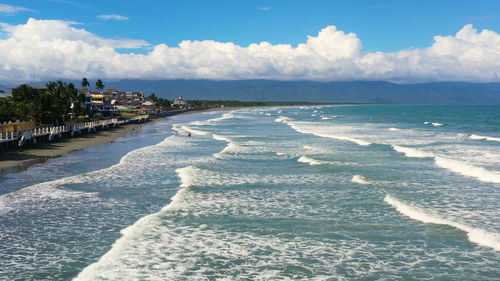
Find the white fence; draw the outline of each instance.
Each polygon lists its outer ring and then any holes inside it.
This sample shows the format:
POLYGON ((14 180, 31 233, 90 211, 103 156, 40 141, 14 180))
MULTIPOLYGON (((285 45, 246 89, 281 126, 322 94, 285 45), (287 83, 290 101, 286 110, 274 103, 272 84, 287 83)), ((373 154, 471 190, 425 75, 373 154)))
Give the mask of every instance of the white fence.
POLYGON ((117 118, 95 121, 87 122, 83 122, 59 126, 41 127, 33 129, 21 131, 5 132, 0 133, 0 143, 5 142, 14 141, 20 139, 19 145, 21 146, 25 140, 29 140, 33 137, 36 137, 48 135, 50 141, 56 136, 64 133, 71 132, 72 135, 80 131, 85 130, 89 132, 94 131, 98 128, 106 128, 113 127, 124 124, 134 122, 141 122, 145 121, 149 119, 149 115, 139 115, 127 120, 118 120, 117 118))

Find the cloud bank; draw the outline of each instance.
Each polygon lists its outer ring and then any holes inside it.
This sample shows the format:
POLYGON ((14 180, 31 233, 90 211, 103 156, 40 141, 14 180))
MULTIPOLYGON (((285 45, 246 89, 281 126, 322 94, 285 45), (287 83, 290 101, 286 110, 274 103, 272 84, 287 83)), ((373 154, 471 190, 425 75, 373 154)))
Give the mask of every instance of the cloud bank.
POLYGON ((305 42, 295 47, 287 44, 273 45, 267 42, 256 43, 245 47, 229 42, 225 43, 213 41, 183 41, 177 46, 171 47, 164 44, 154 45, 147 54, 121 53, 115 49, 132 49, 148 46, 147 42, 140 40, 102 38, 81 28, 75 28, 70 21, 28 19, 28 23, 15 26, 0 25, 6 35, 0 42, 0 82, 41 81, 51 79, 78 79, 82 77, 108 79, 222 79, 262 79, 330 81, 349 80, 384 80, 401 82, 452 81, 500 82, 500 35, 494 31, 486 30, 479 32, 470 25, 465 26, 453 36, 435 36, 433 45, 424 49, 412 49, 395 52, 363 52, 361 40, 353 33, 346 33, 333 26, 324 27, 316 36, 308 36, 305 42))

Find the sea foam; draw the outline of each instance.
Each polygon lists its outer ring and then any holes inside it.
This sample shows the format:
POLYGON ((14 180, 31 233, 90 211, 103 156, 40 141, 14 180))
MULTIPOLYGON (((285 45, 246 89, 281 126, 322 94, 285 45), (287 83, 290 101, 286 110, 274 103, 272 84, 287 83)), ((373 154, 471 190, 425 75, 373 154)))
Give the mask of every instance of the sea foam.
POLYGON ((472 134, 468 137, 471 139, 476 140, 482 140, 493 141, 500 142, 500 138, 485 136, 478 135, 472 134))
POLYGON ((496 251, 500 251, 500 234, 496 233, 492 233, 479 228, 472 227, 449 219, 430 214, 418 207, 409 205, 390 195, 386 195, 384 201, 394 207, 397 211, 410 218, 424 223, 441 224, 450 226, 466 232, 469 240, 470 241, 477 244, 494 249, 496 251))
POLYGON ((484 182, 495 183, 500 183, 500 173, 494 171, 490 171, 484 168, 472 165, 468 163, 462 161, 451 159, 433 154, 433 153, 426 152, 416 149, 402 146, 392 145, 393 149, 398 152, 404 153, 406 157, 421 158, 433 158, 436 165, 440 167, 448 170, 455 173, 460 174, 464 176, 472 177, 484 182))
POLYGON ((296 131, 300 133, 306 134, 310 134, 322 137, 352 142, 357 144, 361 146, 368 146, 373 143, 367 141, 356 138, 335 133, 331 133, 323 131, 322 128, 317 127, 317 125, 309 123, 301 122, 295 122, 285 121, 286 124, 296 131))
POLYGON ((355 175, 351 180, 352 182, 360 184, 365 185, 371 184, 371 182, 367 180, 364 176, 359 175, 355 175))
POLYGON ((312 166, 317 165, 321 165, 328 164, 328 162, 326 161, 317 160, 306 156, 303 156, 297 159, 298 162, 308 164, 312 166))

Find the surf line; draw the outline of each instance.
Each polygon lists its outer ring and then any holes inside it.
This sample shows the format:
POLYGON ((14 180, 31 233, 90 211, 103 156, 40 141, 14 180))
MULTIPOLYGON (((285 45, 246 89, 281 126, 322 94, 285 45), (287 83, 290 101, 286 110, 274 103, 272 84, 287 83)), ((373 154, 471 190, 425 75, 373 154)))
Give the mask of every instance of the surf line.
POLYGON ((141 231, 156 223, 160 223, 161 216, 167 213, 179 210, 185 207, 184 201, 191 188, 194 184, 194 174, 196 174, 198 169, 192 165, 186 167, 177 169, 176 172, 181 181, 180 188, 171 198, 170 203, 165 206, 159 211, 141 218, 133 224, 121 230, 120 232, 122 236, 114 242, 109 251, 102 256, 99 260, 83 269, 74 280, 92 280, 96 278, 96 274, 102 273, 108 271, 113 263, 114 264, 120 260, 120 253, 131 245, 137 236, 141 236, 141 231))
POLYGON ((461 161, 450 159, 443 157, 439 156, 429 152, 421 151, 417 149, 395 145, 392 145, 392 148, 396 151, 402 153, 407 157, 414 158, 429 158, 433 159, 436 165, 440 167, 448 170, 455 173, 460 174, 464 176, 475 178, 483 182, 496 183, 500 183, 500 175, 498 172, 490 171, 484 168, 475 166, 461 161))
MULTIPOLYGON (((275 119, 275 122, 282 123, 286 124, 287 125, 296 131, 303 134, 309 134, 321 137, 339 140, 352 142, 358 145, 363 146, 369 146, 373 143, 363 140, 346 136, 337 135, 325 133, 318 132, 306 127, 300 127, 301 122, 293 122, 289 117, 283 116, 278 117, 280 118, 275 119)), ((303 121, 302 124, 304 123, 303 121)))
MULTIPOLYGON (((155 223, 160 223, 161 216, 171 212, 180 210, 186 207, 186 198, 195 184, 195 175, 201 170, 192 165, 186 167, 177 169, 175 171, 180 179, 180 189, 171 197, 171 201, 158 212, 144 216, 131 225, 121 230, 120 232, 122 236, 114 242, 109 251, 107 252, 97 261, 83 269, 74 280, 91 280, 96 279, 96 274, 109 271, 112 264, 113 264, 120 260, 120 253, 126 250, 136 237, 141 236, 141 231, 155 223)), ((231 142, 231 140, 221 136, 212 134, 215 139, 227 141, 231 142)))
POLYGON ((427 213, 418 207, 409 205, 390 195, 385 195, 384 201, 393 207, 400 213, 414 220, 429 224, 436 224, 447 225, 466 232, 469 241, 482 246, 494 249, 496 251, 500 251, 500 234, 496 233, 492 233, 479 228, 472 227, 446 218, 443 218, 433 215, 427 213))

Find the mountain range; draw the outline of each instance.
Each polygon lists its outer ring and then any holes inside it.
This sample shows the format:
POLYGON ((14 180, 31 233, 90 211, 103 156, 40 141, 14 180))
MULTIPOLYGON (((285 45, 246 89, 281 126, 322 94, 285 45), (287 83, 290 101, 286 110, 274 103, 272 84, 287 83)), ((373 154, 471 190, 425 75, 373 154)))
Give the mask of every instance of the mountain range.
MULTIPOLYGON (((159 97, 172 99, 182 94, 185 99, 259 101, 292 101, 338 103, 375 103, 398 104, 500 104, 500 83, 439 82, 412 84, 399 84, 383 81, 355 81, 333 82, 296 81, 256 80, 230 80, 226 81, 206 80, 130 80, 104 81, 107 86, 113 86, 122 91, 142 91, 146 96, 154 92, 159 97)), ((68 81, 78 85, 81 81, 68 81)), ((32 85, 40 85, 45 83, 32 83, 32 85)))

